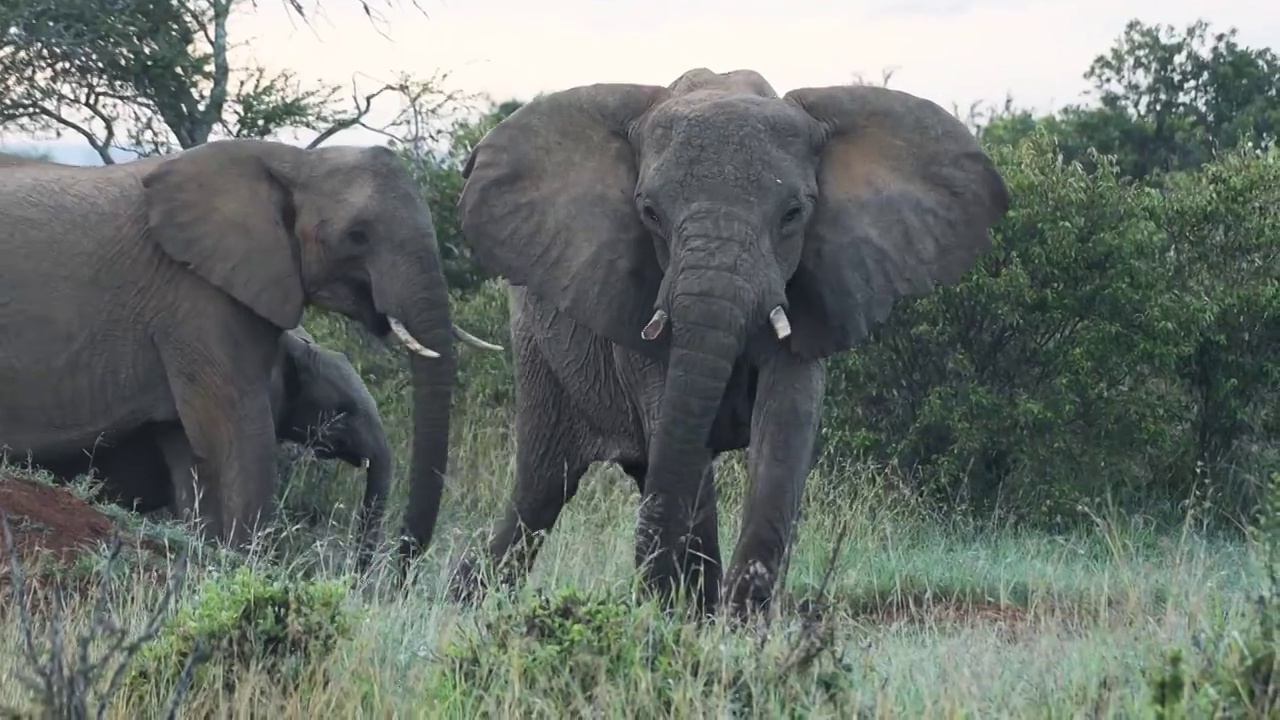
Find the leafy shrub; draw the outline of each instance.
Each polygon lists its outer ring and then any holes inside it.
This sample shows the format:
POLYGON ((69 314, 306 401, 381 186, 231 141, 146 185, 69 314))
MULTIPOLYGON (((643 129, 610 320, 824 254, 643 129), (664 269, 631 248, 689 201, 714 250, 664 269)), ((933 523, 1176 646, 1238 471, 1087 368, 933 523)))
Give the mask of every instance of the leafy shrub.
POLYGON ((355 620, 352 610, 346 607, 347 587, 343 582, 330 580, 310 581, 287 579, 271 571, 242 566, 226 576, 215 576, 205 581, 196 600, 167 621, 155 639, 142 648, 130 677, 129 686, 139 689, 167 682, 180 672, 187 658, 198 652, 208 655, 208 663, 200 668, 193 679, 196 684, 207 682, 210 670, 221 669, 224 678, 233 679, 237 670, 255 665, 279 677, 295 677, 313 661, 332 652, 339 642, 351 638, 355 620))
POLYGON ((444 646, 439 703, 449 705, 452 714, 482 713, 485 701, 506 703, 510 692, 521 709, 554 708, 569 716, 611 714, 600 710, 605 707, 639 716, 666 716, 689 704, 725 707, 731 717, 774 716, 781 711, 847 715, 853 691, 843 680, 849 672, 826 647, 818 651, 806 646, 813 638, 803 633, 797 645, 778 645, 765 649, 728 633, 719 644, 698 641, 708 628, 668 621, 653 606, 632 607, 619 601, 566 588, 551 597, 541 596, 521 605, 506 606, 480 616, 474 629, 462 629, 444 646))
POLYGON ((1053 139, 1041 130, 1018 145, 992 151, 1013 197, 1013 208, 995 231, 994 247, 962 283, 901 304, 865 345, 828 363, 829 399, 823 425, 826 445, 923 472, 922 483, 930 489, 980 500, 992 499, 999 491, 1029 492, 1039 499, 1080 482, 1104 486, 1120 478, 1152 475, 1177 444, 1178 397, 1160 384, 1186 349, 1186 312, 1173 281, 1168 239, 1158 224, 1161 194, 1123 181, 1104 157, 1096 174, 1062 162, 1053 139))
POLYGON ((1257 154, 1243 148, 1198 171, 1165 178, 1169 196, 1177 200, 1166 205, 1165 229, 1174 238, 1185 300, 1193 309, 1200 324, 1189 353, 1181 360, 1181 373, 1193 403, 1191 461, 1217 471, 1232 466, 1250 471, 1244 479, 1247 499, 1254 500, 1261 479, 1278 466, 1259 463, 1258 445, 1268 445, 1280 434, 1280 416, 1275 412, 1280 395, 1280 153, 1257 154))
POLYGON ((828 394, 823 423, 824 445, 843 456, 853 454, 914 472, 918 484, 937 498, 1059 511, 1107 493, 1121 500, 1180 499, 1187 495, 1209 450, 1199 437, 1219 433, 1232 446, 1243 417, 1261 417, 1268 386, 1274 398, 1277 371, 1275 255, 1280 231, 1275 160, 1235 156, 1183 177, 1180 184, 1160 190, 1124 180, 1109 157, 1095 157, 1093 172, 1061 159, 1054 138, 1042 128, 1015 145, 990 149, 1010 188, 1014 206, 994 232, 994 248, 960 284, 901 304, 866 344, 828 363, 828 394), (1215 367, 1225 369, 1203 389, 1187 381, 1197 374, 1190 361, 1207 346, 1216 350, 1215 367))

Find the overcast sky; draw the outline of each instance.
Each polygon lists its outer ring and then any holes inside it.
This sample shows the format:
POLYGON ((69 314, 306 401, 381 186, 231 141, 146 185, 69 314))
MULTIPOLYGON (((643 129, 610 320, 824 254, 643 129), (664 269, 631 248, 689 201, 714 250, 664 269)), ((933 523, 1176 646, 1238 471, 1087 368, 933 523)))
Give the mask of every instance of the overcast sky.
MULTIPOLYGON (((944 105, 1001 100, 1010 93, 1017 104, 1047 111, 1081 99, 1087 83, 1081 76, 1094 56, 1108 48, 1130 18, 1182 26, 1202 17, 1218 31, 1237 26, 1244 45, 1280 48, 1280 3, 1270 0, 804 0, 418 0, 426 16, 405 0, 393 8, 374 0, 385 21, 371 24, 355 0, 319 0, 323 12, 308 28, 284 10, 284 0, 259 0, 259 9, 235 20, 232 37, 252 41, 252 53, 269 68, 294 69, 301 77, 347 84, 358 74, 363 87, 403 70, 425 75, 446 69, 452 88, 490 93, 497 101, 592 82, 640 82, 666 85, 690 67, 706 67, 719 71, 748 67, 762 73, 780 93, 796 87, 848 83, 858 74, 877 79, 883 69, 894 69, 893 87, 922 95, 944 105)), ((64 161, 93 163, 93 153, 68 137, 56 146, 42 143, 64 161)), ((351 131, 337 140, 361 144, 378 142, 378 137, 351 131)))

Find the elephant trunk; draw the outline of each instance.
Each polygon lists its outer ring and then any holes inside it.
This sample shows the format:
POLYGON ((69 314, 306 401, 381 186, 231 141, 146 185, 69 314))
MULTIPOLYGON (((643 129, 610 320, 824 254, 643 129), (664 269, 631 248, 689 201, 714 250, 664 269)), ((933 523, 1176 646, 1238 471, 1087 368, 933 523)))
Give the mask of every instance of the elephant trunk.
POLYGON ((405 515, 400 547, 401 559, 410 560, 429 545, 433 535, 448 467, 451 404, 456 370, 454 340, 447 289, 441 267, 432 255, 420 263, 386 269, 388 275, 396 279, 388 285, 386 304, 382 304, 375 284, 375 301, 403 324, 410 336, 438 356, 433 358, 417 351, 410 354, 413 395, 413 415, 414 421, 408 507, 405 515))
POLYGON ((371 552, 381 540, 381 525, 385 512, 386 496, 390 489, 393 467, 391 450, 385 435, 379 425, 377 436, 368 452, 366 474, 366 485, 362 503, 360 534, 362 547, 367 552, 371 552))
POLYGON ((684 540, 699 520, 698 498, 711 498, 708 490, 700 492, 699 485, 710 457, 709 435, 737 358, 743 353, 748 336, 783 301, 781 282, 776 280, 776 262, 762 253, 754 231, 747 223, 714 212, 684 223, 659 298, 659 313, 645 330, 645 337, 655 336, 670 319, 671 342, 666 381, 659 422, 651 442, 645 488, 647 508, 642 522, 640 551, 651 556, 656 547, 672 550, 684 558, 660 555, 648 557, 648 576, 664 583, 676 580, 676 571, 689 571, 699 551, 684 540))

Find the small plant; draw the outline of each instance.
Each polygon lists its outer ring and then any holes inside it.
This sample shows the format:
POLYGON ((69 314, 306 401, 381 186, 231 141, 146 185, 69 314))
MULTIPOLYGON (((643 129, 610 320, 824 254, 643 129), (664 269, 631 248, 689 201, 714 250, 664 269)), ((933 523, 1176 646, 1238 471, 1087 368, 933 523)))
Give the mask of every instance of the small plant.
MULTIPOLYGON (((0 525, 3 529, 5 553, 9 561, 11 576, 11 593, 18 610, 27 672, 19 678, 35 695, 36 717, 77 720, 93 717, 102 718, 122 686, 122 681, 144 644, 155 637, 162 621, 184 583, 187 560, 184 554, 169 577, 165 592, 145 622, 143 631, 132 639, 110 612, 108 592, 113 568, 121 550, 119 536, 114 537, 105 561, 99 568, 98 597, 85 630, 71 642, 67 641, 67 595, 65 583, 56 581, 53 587, 53 614, 42 623, 48 636, 48 654, 43 656, 38 646, 32 607, 35 592, 27 585, 6 512, 0 512, 0 525), (97 658, 91 657, 94 644, 107 648, 97 658)), ((184 659, 178 668, 165 717, 174 718, 185 695, 191 674, 205 656, 198 648, 184 659)), ((27 717, 15 710, 3 709, 7 717, 27 717)))
MULTIPOLYGON (((655 613, 647 618, 626 603, 566 588, 550 596, 540 596, 525 604, 507 606, 478 618, 476 627, 461 631, 444 649, 445 687, 456 691, 448 694, 458 696, 473 695, 477 689, 496 689, 518 677, 530 685, 529 690, 563 707, 572 707, 584 700, 588 706, 595 691, 621 681, 641 668, 673 680, 672 673, 680 673, 681 626, 665 622, 655 613)), ((671 686, 660 676, 651 679, 657 689, 671 686)))
MULTIPOLYGON (((354 614, 345 604, 348 588, 343 582, 331 580, 307 581, 286 578, 275 572, 241 565, 228 576, 212 577, 205 582, 195 603, 185 607, 166 624, 157 638, 143 649, 129 684, 137 690, 177 674, 181 666, 202 646, 208 650, 210 667, 219 665, 225 672, 223 677, 233 681, 236 671, 253 665, 278 677, 294 677, 315 659, 331 653, 339 642, 353 636, 354 614)), ((196 683, 207 682, 207 667, 196 674, 196 683)))

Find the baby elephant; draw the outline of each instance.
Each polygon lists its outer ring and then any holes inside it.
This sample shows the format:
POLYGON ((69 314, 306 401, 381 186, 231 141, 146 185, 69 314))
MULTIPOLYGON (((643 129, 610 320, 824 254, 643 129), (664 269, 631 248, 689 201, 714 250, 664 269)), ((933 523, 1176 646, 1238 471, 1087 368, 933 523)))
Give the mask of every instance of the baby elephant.
MULTIPOLYGON (((277 439, 310 446, 317 456, 367 468, 366 487, 362 505, 361 534, 363 548, 368 551, 380 541, 380 528, 392 471, 391 453, 376 402, 344 354, 318 345, 300 326, 281 335, 281 343, 271 377, 271 403, 277 439)), ((177 512, 182 506, 175 492, 185 494, 193 490, 189 447, 179 423, 149 423, 123 435, 109 436, 94 446, 69 455, 52 458, 34 458, 35 463, 66 482, 93 469, 104 481, 104 490, 112 502, 145 513, 168 507, 177 512)))

